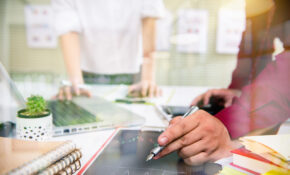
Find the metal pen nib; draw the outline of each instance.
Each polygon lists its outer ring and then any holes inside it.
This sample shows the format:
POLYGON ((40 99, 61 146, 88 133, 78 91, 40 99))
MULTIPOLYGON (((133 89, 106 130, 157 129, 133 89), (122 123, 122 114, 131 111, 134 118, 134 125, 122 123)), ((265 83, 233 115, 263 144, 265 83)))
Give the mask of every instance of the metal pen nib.
POLYGON ((160 146, 158 146, 154 148, 150 151, 150 153, 147 157, 146 161, 152 160, 152 158, 156 156, 158 153, 162 151, 164 147, 160 146))
POLYGON ((147 156, 146 161, 146 162, 150 160, 154 157, 154 154, 151 153, 147 156))

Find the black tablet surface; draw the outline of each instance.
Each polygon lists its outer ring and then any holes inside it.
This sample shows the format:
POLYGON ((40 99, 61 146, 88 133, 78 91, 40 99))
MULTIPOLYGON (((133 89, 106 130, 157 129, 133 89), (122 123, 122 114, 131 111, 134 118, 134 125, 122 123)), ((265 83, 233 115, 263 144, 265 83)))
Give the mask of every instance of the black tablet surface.
POLYGON ((146 157, 149 153, 152 148, 156 145, 157 138, 160 134, 160 132, 154 131, 126 130, 120 130, 107 145, 97 158, 93 161, 89 167, 85 172, 85 174, 90 175, 96 175, 94 174, 103 175, 188 175, 212 175, 217 173, 221 168, 220 164, 211 163, 207 163, 201 166, 186 166, 182 159, 181 160, 175 152, 165 157, 158 160, 153 160, 146 162, 146 157))

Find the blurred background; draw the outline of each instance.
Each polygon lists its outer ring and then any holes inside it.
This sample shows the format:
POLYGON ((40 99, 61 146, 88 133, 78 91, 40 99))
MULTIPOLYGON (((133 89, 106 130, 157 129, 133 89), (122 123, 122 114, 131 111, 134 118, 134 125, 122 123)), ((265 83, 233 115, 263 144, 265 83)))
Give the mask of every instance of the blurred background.
MULTIPOLYGON (((238 47, 245 24, 244 15, 244 11, 245 5, 243 0, 163 0, 167 10, 165 16, 157 22, 156 55, 156 76, 157 84, 162 85, 174 85, 185 86, 189 85, 202 86, 227 87, 231 79, 231 74, 235 66, 238 47)), ((59 43, 53 32, 51 21, 50 0, 0 0, 0 60, 9 72, 11 76, 17 83, 22 82, 21 92, 28 86, 22 83, 34 81, 40 83, 40 87, 48 83, 58 85, 61 80, 66 78, 66 72, 59 43), (45 41, 41 41, 41 37, 45 37, 45 41), (33 12, 35 16, 29 14, 33 12), (43 16, 39 16, 41 12, 43 16)), ((46 90, 42 88, 44 94, 46 90)))

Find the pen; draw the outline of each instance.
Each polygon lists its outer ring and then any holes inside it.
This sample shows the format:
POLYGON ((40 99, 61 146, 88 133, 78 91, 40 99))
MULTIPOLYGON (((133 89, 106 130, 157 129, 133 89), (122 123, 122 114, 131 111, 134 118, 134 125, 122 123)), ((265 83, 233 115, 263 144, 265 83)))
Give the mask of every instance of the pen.
MULTIPOLYGON (((160 152, 164 149, 164 146, 162 146, 158 145, 158 146, 154 148, 151 150, 149 155, 147 156, 146 161, 148 161, 152 159, 154 157, 160 152)), ((194 113, 200 109, 196 106, 193 106, 181 117, 184 118, 194 113)))
POLYGON ((133 104, 131 103, 143 104, 147 102, 145 100, 133 99, 116 99, 115 102, 122 103, 133 104))

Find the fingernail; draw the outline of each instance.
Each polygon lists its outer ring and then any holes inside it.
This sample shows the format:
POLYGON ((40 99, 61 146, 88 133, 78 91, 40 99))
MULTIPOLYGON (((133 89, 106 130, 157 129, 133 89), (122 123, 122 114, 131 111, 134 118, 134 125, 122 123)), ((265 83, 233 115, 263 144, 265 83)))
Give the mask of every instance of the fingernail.
POLYGON ((168 140, 168 138, 166 137, 162 137, 160 140, 160 144, 164 145, 167 144, 168 140))
POLYGON ((152 158, 155 160, 156 160, 160 158, 160 156, 156 155, 156 156, 152 158))

